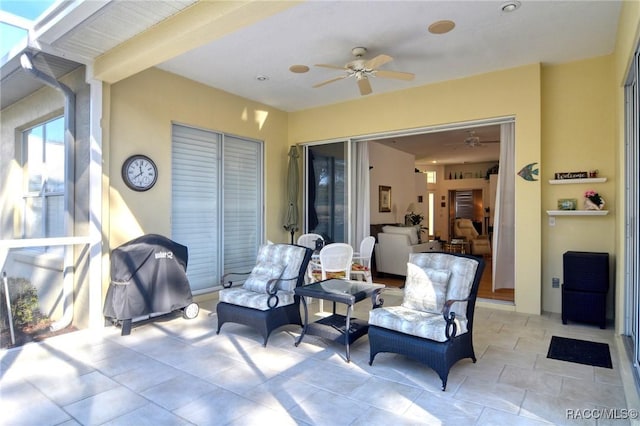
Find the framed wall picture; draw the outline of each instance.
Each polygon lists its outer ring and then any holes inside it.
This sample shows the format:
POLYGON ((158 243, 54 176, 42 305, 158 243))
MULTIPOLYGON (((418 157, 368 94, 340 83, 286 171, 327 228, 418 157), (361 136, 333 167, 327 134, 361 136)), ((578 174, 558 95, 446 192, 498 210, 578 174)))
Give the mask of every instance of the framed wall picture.
POLYGON ((391 212, 391 187, 379 185, 379 212, 391 212))

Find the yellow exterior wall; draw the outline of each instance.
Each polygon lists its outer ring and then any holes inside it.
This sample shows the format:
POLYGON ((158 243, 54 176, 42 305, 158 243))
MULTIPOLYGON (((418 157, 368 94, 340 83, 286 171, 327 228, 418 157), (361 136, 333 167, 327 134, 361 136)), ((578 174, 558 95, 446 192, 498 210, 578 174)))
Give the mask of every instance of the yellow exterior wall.
POLYGON ((170 215, 171 209, 171 122, 232 134, 264 141, 265 161, 265 180, 266 238, 276 242, 285 241, 287 236, 281 223, 284 216, 283 201, 286 195, 287 141, 287 114, 281 111, 177 76, 157 69, 149 69, 110 86, 110 114, 108 163, 105 168, 110 176, 110 182, 108 198, 110 228, 108 234, 111 249, 142 234, 157 233, 171 237, 170 215), (126 187, 121 177, 121 167, 127 157, 134 154, 146 154, 156 161, 159 171, 158 181, 152 189, 146 192, 135 192, 126 187))
MULTIPOLYGON (((385 94, 367 96, 354 101, 297 112, 290 113, 289 142, 294 143, 322 140, 366 134, 496 117, 514 116, 516 120, 515 170, 533 162, 540 162, 541 142, 541 72, 538 64, 512 69, 385 94)), ((541 223, 540 182, 529 182, 516 177, 516 283, 515 302, 517 311, 538 314, 541 310, 541 223)))
MULTIPOLYGON (((561 288, 551 288, 552 277, 563 278, 562 254, 567 251, 589 251, 609 253, 611 266, 615 268, 615 223, 619 213, 616 207, 616 186, 618 182, 616 174, 615 107, 613 63, 611 55, 560 65, 542 67, 542 161, 544 168, 542 175, 542 210, 557 210, 557 200, 561 198, 574 198, 578 200, 578 210, 583 208, 584 192, 589 189, 595 190, 603 197, 610 212, 607 216, 563 216, 555 218, 555 226, 551 226, 549 217, 544 213, 542 223, 542 287, 544 310, 561 313, 561 288), (608 178, 606 183, 550 185, 549 180, 554 178, 554 172, 588 171, 594 169, 599 170, 599 176, 608 178)), ((613 284, 609 293, 608 316, 613 318, 613 284)), ((610 271, 613 279, 614 268, 610 271)))

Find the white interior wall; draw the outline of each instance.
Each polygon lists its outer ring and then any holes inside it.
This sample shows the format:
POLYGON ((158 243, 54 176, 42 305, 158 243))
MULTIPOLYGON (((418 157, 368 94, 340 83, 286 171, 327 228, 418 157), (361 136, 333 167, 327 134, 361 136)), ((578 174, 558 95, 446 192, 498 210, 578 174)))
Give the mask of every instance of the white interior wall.
POLYGON ((385 146, 374 142, 369 142, 370 178, 370 224, 387 223, 403 223, 406 210, 411 202, 415 202, 416 192, 414 167, 415 160, 414 156, 385 146), (379 212, 378 203, 379 199, 378 192, 380 185, 391 187, 391 212, 379 212))

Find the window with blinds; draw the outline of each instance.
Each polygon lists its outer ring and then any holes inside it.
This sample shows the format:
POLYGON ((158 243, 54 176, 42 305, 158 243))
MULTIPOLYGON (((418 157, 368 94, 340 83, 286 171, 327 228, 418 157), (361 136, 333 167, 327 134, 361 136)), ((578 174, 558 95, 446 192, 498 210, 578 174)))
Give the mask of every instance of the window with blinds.
POLYGON ((455 218, 467 218, 473 220, 474 216, 473 192, 470 190, 466 191, 455 191, 455 218))
POLYGON ((230 271, 250 271, 255 262, 258 247, 262 240, 263 230, 263 200, 262 143, 220 133, 174 124, 172 130, 172 239, 188 247, 189 257, 187 273, 194 294, 210 291, 219 287, 222 275, 230 271))

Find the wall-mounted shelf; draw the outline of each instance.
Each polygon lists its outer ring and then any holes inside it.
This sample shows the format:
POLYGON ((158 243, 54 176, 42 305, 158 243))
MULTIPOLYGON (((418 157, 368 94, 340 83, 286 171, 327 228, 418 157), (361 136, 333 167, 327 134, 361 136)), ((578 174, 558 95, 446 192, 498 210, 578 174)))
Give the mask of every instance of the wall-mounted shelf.
POLYGON ((608 214, 610 212, 607 210, 547 210, 547 214, 550 216, 603 216, 608 214))
POLYGON ((558 179, 560 180, 555 179, 549 180, 550 185, 551 184, 568 184, 591 183, 603 183, 607 181, 607 177, 600 177, 596 178, 589 178, 567 179, 558 179))

